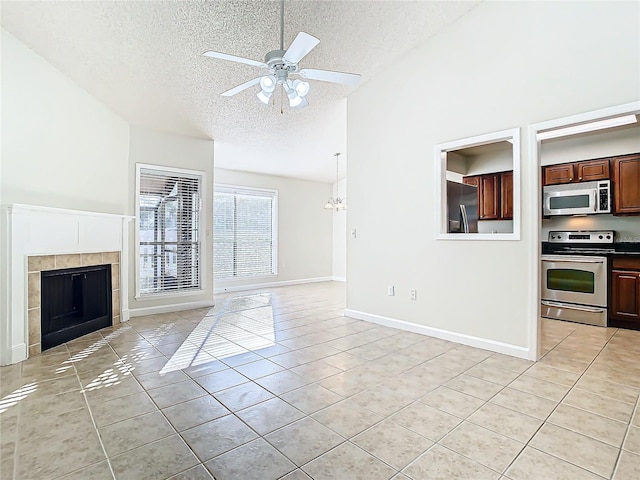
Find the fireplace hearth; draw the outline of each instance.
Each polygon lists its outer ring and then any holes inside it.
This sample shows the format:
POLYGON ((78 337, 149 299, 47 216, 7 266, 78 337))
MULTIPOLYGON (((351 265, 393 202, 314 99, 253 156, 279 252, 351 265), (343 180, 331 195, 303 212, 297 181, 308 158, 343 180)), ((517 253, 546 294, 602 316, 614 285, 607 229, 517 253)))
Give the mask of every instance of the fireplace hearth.
POLYGON ((92 332, 112 325, 113 319, 112 305, 111 264, 98 265, 45 271, 41 271, 41 322, 42 350, 48 349, 92 332))

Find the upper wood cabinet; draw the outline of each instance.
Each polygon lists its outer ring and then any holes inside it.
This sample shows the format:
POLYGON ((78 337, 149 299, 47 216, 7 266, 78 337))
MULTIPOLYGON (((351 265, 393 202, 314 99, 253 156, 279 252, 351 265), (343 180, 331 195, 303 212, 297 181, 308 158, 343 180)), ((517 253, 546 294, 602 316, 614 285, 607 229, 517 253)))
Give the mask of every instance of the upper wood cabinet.
POLYGON ((640 154, 629 155, 614 158, 611 160, 613 173, 612 177, 614 185, 613 191, 614 201, 614 215, 621 215, 636 214, 640 213, 640 154))
POLYGON ((575 168, 574 164, 562 164, 544 167, 543 168, 543 185, 549 185, 571 183, 575 176, 575 168))
POLYGON ((481 176, 466 176, 468 177, 463 177, 463 183, 469 185, 475 186, 479 188, 480 186, 480 180, 481 176))
POLYGON ((503 172, 500 176, 501 191, 500 195, 501 203, 500 215, 502 219, 513 219, 513 170, 508 172, 503 172))
POLYGON ((543 167, 543 185, 551 185, 586 181, 605 180, 610 178, 610 172, 609 159, 593 160, 555 165, 543 167))
POLYGON ((464 177, 462 181, 466 184, 478 187, 478 220, 505 220, 513 218, 513 171, 506 172, 464 177))
POLYGON ((500 174, 494 174, 492 175, 482 175, 480 182, 481 201, 479 204, 479 220, 495 220, 500 218, 500 174))
POLYGON ((577 181, 581 182, 586 181, 605 180, 610 178, 610 163, 608 159, 603 160, 585 161, 576 164, 577 170, 577 181))

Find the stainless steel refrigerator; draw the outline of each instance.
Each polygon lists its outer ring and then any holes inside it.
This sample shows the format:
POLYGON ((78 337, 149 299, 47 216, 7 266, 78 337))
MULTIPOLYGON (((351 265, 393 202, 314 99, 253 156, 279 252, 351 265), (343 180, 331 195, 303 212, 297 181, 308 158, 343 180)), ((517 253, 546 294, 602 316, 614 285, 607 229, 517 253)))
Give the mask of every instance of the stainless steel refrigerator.
POLYGON ((447 233, 478 233, 478 202, 477 187, 451 181, 447 181, 447 214, 448 218, 447 229, 447 233))

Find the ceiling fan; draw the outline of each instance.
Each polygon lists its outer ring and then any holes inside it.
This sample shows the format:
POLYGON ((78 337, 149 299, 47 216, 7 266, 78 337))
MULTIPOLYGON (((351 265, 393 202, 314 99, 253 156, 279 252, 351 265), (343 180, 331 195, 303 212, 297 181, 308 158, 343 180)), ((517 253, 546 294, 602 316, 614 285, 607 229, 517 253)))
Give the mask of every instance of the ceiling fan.
POLYGON ((222 93, 221 95, 227 97, 235 95, 255 85, 260 84, 261 89, 257 94, 258 99, 268 105, 277 85, 281 85, 289 100, 289 107, 294 108, 302 108, 308 105, 306 97, 310 90, 310 86, 308 82, 298 79, 292 80, 289 75, 297 75, 305 79, 316 80, 352 86, 358 86, 361 76, 357 74, 307 68, 300 69, 298 64, 311 50, 317 46, 320 40, 313 36, 304 32, 299 33, 286 51, 283 46, 284 34, 284 0, 281 0, 281 12, 280 49, 271 51, 266 54, 263 62, 219 52, 209 51, 202 54, 206 56, 246 64, 268 70, 263 75, 248 81, 222 93))

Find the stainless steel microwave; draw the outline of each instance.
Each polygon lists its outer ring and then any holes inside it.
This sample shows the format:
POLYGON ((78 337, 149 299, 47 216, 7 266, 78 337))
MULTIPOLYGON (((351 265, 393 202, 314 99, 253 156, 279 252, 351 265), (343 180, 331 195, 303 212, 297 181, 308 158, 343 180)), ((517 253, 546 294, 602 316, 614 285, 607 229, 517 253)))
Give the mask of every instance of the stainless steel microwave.
POLYGON ((609 180, 596 181, 546 186, 543 187, 543 215, 547 216, 562 215, 582 215, 606 213, 611 213, 611 188, 609 180))

